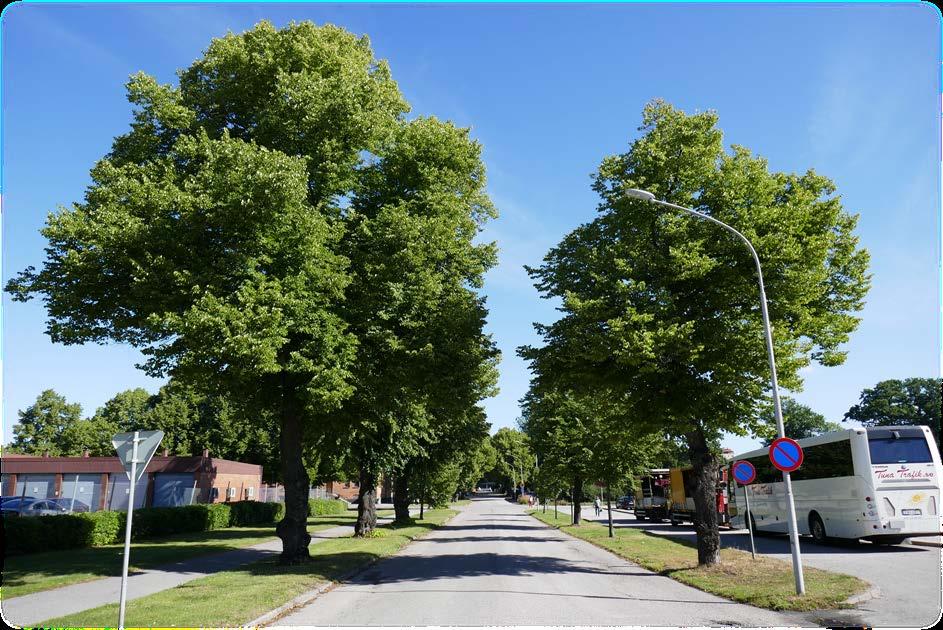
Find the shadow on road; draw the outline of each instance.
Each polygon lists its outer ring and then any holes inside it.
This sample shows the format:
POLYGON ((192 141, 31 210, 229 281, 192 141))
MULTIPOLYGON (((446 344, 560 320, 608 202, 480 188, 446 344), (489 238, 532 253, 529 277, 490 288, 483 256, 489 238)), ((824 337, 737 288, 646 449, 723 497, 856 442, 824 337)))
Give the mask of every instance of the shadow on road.
POLYGON ((499 553, 470 553, 429 556, 406 555, 388 558, 373 568, 350 580, 349 584, 372 584, 423 581, 445 578, 455 578, 485 576, 510 576, 552 574, 588 574, 651 577, 658 575, 630 565, 596 566, 586 562, 573 562, 557 558, 499 553))

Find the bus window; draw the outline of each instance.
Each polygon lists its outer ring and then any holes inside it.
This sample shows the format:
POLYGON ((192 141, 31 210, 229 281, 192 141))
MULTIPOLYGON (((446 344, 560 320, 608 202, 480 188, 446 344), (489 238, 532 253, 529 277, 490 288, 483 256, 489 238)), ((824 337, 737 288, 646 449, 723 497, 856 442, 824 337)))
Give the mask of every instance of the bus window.
POLYGON ((917 463, 931 463, 932 459, 926 438, 882 438, 876 439, 872 437, 868 441, 872 464, 917 463))

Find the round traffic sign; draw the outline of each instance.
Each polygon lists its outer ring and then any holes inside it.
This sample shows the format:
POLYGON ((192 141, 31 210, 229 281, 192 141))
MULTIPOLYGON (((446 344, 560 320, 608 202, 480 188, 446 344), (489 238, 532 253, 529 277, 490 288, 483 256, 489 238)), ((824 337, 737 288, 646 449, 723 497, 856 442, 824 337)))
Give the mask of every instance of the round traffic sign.
POLYGON ((756 474, 755 467, 750 462, 743 460, 739 460, 733 464, 732 468, 734 477, 740 485, 746 485, 750 484, 755 480, 756 474))
POLYGON ((797 470, 802 464, 804 458, 802 448, 794 439, 783 437, 773 441, 769 449, 769 457, 774 467, 784 472, 791 472, 797 470))

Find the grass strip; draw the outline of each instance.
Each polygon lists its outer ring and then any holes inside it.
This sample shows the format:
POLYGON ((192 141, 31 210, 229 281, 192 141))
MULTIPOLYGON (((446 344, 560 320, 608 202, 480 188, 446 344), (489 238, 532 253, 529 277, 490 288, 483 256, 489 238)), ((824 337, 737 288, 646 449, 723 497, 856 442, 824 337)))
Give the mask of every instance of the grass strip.
MULTIPOLYGON (((3 598, 10 598, 101 578, 121 575, 123 555, 123 542, 98 547, 9 556, 4 558, 2 586, 0 590, 3 598)), ((235 550, 275 539, 274 526, 257 527, 238 527, 174 535, 157 539, 134 542, 131 546, 131 570, 151 568, 203 555, 235 550)), ((353 526, 357 516, 355 512, 350 514, 336 514, 310 517, 308 521, 310 533, 344 525, 353 526)), ((378 516, 388 515, 391 511, 383 511, 378 516)))
POLYGON ((768 609, 802 611, 825 609, 847 608, 846 599, 869 588, 868 583, 855 577, 804 566, 806 595, 796 596, 791 564, 759 554, 754 561, 749 553, 737 549, 721 548, 719 563, 710 567, 698 567, 696 546, 669 537, 654 535, 635 528, 614 528, 614 538, 608 538, 608 528, 602 524, 586 521, 577 527, 570 524, 570 515, 560 513, 556 519, 552 513, 532 512, 532 516, 553 527, 612 552, 645 568, 699 589, 728 599, 768 609))
MULTIPOLYGON (((192 581, 156 594, 129 601, 126 610, 126 627, 233 627, 242 625, 327 581, 332 581, 357 568, 397 552, 413 540, 430 532, 457 512, 446 509, 426 510, 425 519, 401 526, 386 525, 376 530, 377 535, 365 538, 346 537, 324 541, 312 548, 312 561, 303 565, 281 566, 275 558, 250 564, 235 570, 226 571, 192 581)), ((80 627, 93 628, 113 626, 117 623, 118 609, 117 603, 46 621, 36 625, 44 627, 80 627)))

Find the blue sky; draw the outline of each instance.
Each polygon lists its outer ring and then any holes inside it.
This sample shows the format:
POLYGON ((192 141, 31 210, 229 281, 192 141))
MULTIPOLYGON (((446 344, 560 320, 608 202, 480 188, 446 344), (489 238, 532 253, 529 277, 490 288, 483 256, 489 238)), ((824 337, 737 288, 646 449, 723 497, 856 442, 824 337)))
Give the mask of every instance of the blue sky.
MULTIPOLYGON (((499 395, 485 403, 493 428, 514 425, 530 377, 514 348, 537 341, 531 323, 555 319, 553 306, 539 298, 521 266, 534 263, 569 230, 595 217, 597 201, 589 177, 604 156, 623 151, 637 134, 642 106, 658 96, 688 111, 716 109, 728 144, 743 144, 769 159, 771 169, 799 172, 811 167, 833 178, 848 210, 861 215, 858 233, 872 255, 873 288, 843 367, 806 369, 804 391, 794 396, 837 422, 863 389, 883 379, 940 375, 940 15, 932 6, 915 4, 773 5, 291 5, 24 5, 8 7, 2 17, 2 281, 26 266, 42 263, 44 242, 38 233, 48 211, 82 198, 90 167, 128 127, 131 112, 122 88, 129 74, 142 69, 166 83, 199 56, 212 37, 245 30, 263 18, 281 26, 294 19, 330 22, 371 38, 376 55, 387 60, 415 114, 432 114, 469 127, 483 145, 491 194, 502 216, 483 235, 500 244, 500 265, 486 277, 490 329, 503 353, 499 395)), ((17 410, 27 407, 41 390, 52 387, 90 414, 116 392, 140 385, 154 392, 161 385, 133 368, 140 354, 122 346, 54 347, 43 334, 45 314, 41 303, 13 304, 3 295, 3 442, 10 440, 17 410)), ((727 444, 738 451, 754 447, 750 439, 728 439, 727 444)))

